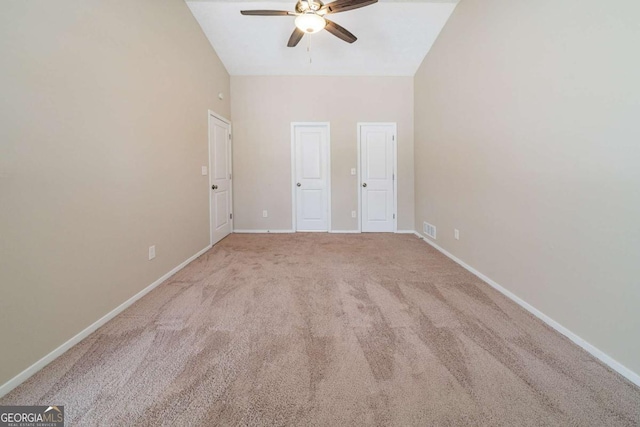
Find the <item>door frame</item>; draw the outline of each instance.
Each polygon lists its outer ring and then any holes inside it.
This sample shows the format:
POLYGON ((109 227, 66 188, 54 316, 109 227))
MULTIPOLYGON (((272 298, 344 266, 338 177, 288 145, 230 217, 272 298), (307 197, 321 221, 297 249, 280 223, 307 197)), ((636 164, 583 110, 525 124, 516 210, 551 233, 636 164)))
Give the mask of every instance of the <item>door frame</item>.
POLYGON ((295 131, 296 127, 313 127, 324 126, 327 130, 327 216, 327 231, 316 231, 319 232, 330 232, 332 228, 331 225, 331 214, 332 210, 331 205, 331 135, 330 122, 291 122, 291 183, 292 219, 291 221, 293 233, 297 232, 297 226, 296 219, 297 215, 296 184, 296 175, 295 138, 295 131))
POLYGON ((213 213, 212 208, 212 199, 211 182, 212 178, 211 171, 211 148, 212 143, 211 134, 211 121, 212 117, 223 122, 229 126, 229 133, 230 137, 229 142, 229 156, 228 161, 230 178, 229 179, 229 208, 231 216, 230 221, 230 233, 234 233, 233 204, 233 175, 232 171, 233 165, 232 158, 233 147, 232 128, 231 121, 227 119, 223 116, 211 110, 208 110, 207 121, 208 154, 207 189, 209 196, 209 229, 210 247, 213 243, 212 234, 212 217, 213 213))
POLYGON ((397 205, 397 181, 398 183, 397 150, 398 139, 397 134, 397 122, 357 122, 357 191, 358 199, 358 232, 362 233, 362 201, 361 178, 361 130, 363 126, 371 125, 372 126, 393 126, 393 140, 392 144, 393 158, 393 172, 394 176, 393 183, 393 209, 394 213, 393 224, 393 233, 397 233, 397 222, 398 218, 397 205))

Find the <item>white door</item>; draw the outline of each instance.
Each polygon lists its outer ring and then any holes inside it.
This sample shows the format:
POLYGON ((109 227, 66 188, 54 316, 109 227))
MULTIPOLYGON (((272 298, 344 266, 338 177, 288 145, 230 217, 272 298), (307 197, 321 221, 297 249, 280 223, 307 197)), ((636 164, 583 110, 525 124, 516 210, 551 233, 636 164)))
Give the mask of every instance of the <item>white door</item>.
POLYGON ((329 212, 330 207, 329 196, 330 183, 329 152, 329 124, 293 124, 293 174, 294 220, 294 231, 329 231, 329 212))
POLYGON ((228 235, 232 230, 231 166, 231 146, 230 133, 231 127, 229 123, 211 114, 209 116, 209 158, 210 177, 209 184, 211 193, 210 200, 210 219, 211 243, 215 244, 228 235))
POLYGON ((395 146, 396 124, 359 124, 360 171, 361 227, 362 232, 394 232, 396 227, 395 208, 396 203, 395 188, 395 162, 396 153, 395 146))

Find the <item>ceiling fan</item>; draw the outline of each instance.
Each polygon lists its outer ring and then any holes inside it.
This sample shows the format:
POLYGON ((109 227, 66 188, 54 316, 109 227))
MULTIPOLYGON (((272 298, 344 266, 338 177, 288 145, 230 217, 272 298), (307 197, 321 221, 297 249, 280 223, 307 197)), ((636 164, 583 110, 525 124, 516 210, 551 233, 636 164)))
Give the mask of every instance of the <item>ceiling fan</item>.
POLYGON ((341 26, 325 18, 325 15, 347 11, 370 5, 375 3, 379 0, 337 0, 325 5, 321 0, 298 0, 295 7, 295 12, 272 10, 247 10, 241 11, 241 15, 264 16, 296 16, 295 23, 296 27, 293 32, 287 44, 288 47, 295 47, 306 33, 315 33, 325 29, 330 33, 339 38, 349 43, 355 42, 358 38, 341 26))

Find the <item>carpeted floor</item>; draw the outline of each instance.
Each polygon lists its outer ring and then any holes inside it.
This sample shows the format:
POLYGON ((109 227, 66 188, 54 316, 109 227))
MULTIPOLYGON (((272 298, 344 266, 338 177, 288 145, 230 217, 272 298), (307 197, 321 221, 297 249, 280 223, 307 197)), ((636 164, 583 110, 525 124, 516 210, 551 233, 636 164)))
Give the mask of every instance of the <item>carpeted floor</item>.
POLYGON ((518 426, 535 425, 640 426, 640 390, 550 328, 412 235, 371 235, 299 234, 291 235, 232 235, 5 397, 0 404, 64 404, 69 425, 301 425, 351 426, 370 425, 426 426, 491 425, 518 426))

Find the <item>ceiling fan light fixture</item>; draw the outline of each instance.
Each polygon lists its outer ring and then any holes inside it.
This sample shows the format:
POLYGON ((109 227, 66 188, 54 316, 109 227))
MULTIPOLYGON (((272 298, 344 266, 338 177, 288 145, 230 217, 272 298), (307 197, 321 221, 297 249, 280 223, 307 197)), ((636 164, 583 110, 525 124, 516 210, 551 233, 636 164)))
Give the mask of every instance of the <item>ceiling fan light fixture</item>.
POLYGON ((325 28, 326 22, 324 18, 312 12, 308 12, 298 16, 295 20, 295 24, 297 28, 306 33, 315 33, 325 28))

